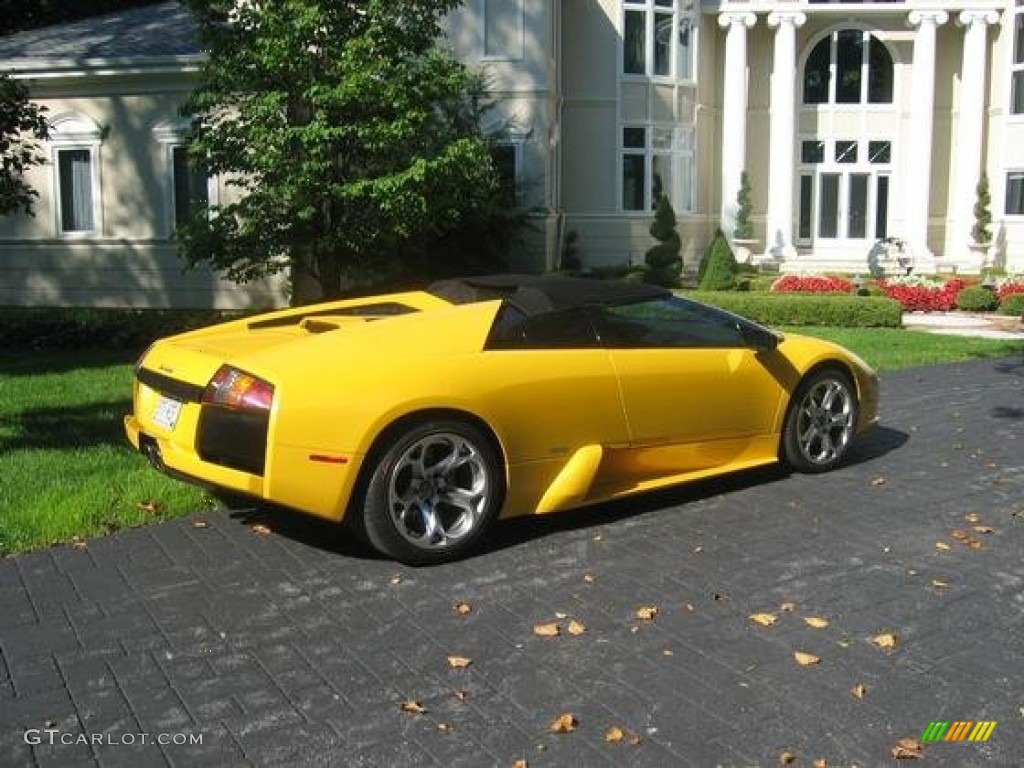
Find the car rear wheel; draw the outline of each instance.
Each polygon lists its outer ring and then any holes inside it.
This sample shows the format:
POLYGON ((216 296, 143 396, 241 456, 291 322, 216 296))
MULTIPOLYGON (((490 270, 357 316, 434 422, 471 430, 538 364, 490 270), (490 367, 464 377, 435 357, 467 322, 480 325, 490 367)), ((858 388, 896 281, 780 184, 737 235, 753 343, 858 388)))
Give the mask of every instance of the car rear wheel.
POLYGON ((497 452, 488 436, 478 427, 468 422, 445 421, 418 424, 391 440, 382 451, 370 477, 363 510, 363 530, 371 545, 380 552, 407 564, 420 565, 443 562, 461 556, 476 543, 498 513, 504 493, 504 478, 497 452))
POLYGON ((796 470, 804 472, 822 472, 832 469, 842 461, 854 436, 858 406, 853 382, 845 372, 829 368, 814 373, 799 385, 790 407, 783 432, 783 451, 786 462, 796 470))

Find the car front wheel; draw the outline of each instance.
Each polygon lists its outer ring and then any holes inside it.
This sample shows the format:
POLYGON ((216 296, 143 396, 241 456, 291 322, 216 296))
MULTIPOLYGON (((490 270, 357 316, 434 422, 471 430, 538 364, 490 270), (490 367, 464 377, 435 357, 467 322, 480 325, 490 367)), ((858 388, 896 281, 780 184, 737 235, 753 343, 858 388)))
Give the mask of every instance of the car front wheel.
POLYGON ((498 513, 504 493, 504 478, 497 452, 488 436, 474 424, 458 421, 419 423, 391 440, 380 454, 368 484, 363 511, 363 529, 371 545, 380 552, 410 565, 422 565, 442 562, 459 557, 475 544, 498 513))
POLYGON ((847 374, 837 369, 825 369, 812 374, 797 389, 787 416, 783 434, 783 451, 786 462, 796 470, 804 472, 822 472, 832 469, 842 461, 854 436, 858 405, 853 382, 847 374))

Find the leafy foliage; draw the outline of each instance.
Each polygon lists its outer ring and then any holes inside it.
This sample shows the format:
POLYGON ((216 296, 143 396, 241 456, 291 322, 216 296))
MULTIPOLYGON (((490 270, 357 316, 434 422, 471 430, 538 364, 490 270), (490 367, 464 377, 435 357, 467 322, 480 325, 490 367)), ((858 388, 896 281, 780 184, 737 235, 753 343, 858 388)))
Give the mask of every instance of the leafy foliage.
POLYGON ((730 246, 723 233, 719 229, 705 252, 699 269, 698 282, 699 289, 703 291, 723 291, 732 290, 736 284, 736 276, 738 272, 738 266, 730 246))
POLYGON ((718 292, 694 292, 691 297, 770 326, 799 326, 806 325, 855 328, 880 327, 900 328, 902 322, 902 310, 897 302, 887 298, 834 295, 789 294, 754 292, 718 292))
POLYGON ((1015 316, 1024 316, 1024 293, 1009 294, 1001 300, 998 309, 1000 314, 1015 316))
POLYGON ((994 292, 978 285, 963 287, 956 295, 956 308, 967 311, 991 311, 996 309, 1000 301, 994 292))
POLYGON ((45 110, 30 101, 27 87, 0 72, 0 215, 21 212, 31 215, 33 211, 33 202, 38 193, 26 184, 23 175, 27 169, 42 162, 44 158, 36 141, 46 139, 47 127, 43 114, 45 110))
POLYGON ((743 170, 740 180, 740 187, 737 194, 737 210, 734 231, 734 238, 740 240, 748 240, 753 239, 754 235, 753 225, 750 218, 752 213, 753 207, 751 196, 752 189, 748 173, 743 170))
POLYGON ((392 1, 381 0, 285 0, 275 3, 232 3, 225 0, 187 0, 200 23, 202 43, 211 53, 200 84, 185 107, 198 118, 192 151, 212 173, 225 175, 241 194, 208 217, 196 216, 179 232, 183 254, 190 263, 209 262, 232 279, 243 281, 291 268, 293 276, 312 278, 324 296, 336 296, 346 287, 394 282, 424 270, 431 248, 468 221, 485 221, 496 205, 497 183, 487 144, 479 130, 482 91, 464 67, 436 45, 444 15, 458 4, 456 0, 392 1))
POLYGON ((658 198, 655 211, 655 217, 649 229, 650 235, 659 242, 645 253, 645 261, 647 268, 645 278, 647 282, 667 287, 674 287, 679 285, 683 262, 680 256, 681 248, 681 240, 676 228, 676 215, 667 195, 662 194, 658 198))
POLYGON ((990 206, 991 201, 987 176, 982 172, 976 188, 976 202, 973 209, 975 221, 971 231, 971 236, 974 242, 980 245, 988 245, 991 241, 991 233, 990 229, 992 218, 990 206))

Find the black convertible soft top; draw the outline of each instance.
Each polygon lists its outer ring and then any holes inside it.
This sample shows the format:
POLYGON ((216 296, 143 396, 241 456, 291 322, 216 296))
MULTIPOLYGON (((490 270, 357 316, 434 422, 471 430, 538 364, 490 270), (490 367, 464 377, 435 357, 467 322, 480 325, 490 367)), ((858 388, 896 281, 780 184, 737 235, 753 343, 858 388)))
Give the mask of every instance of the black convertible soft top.
POLYGON ((622 304, 671 296, 668 289, 642 283, 569 277, 510 274, 497 274, 483 276, 458 278, 439 281, 428 287, 428 292, 453 303, 462 304, 499 299, 505 300, 528 315, 532 315, 583 306, 622 304))

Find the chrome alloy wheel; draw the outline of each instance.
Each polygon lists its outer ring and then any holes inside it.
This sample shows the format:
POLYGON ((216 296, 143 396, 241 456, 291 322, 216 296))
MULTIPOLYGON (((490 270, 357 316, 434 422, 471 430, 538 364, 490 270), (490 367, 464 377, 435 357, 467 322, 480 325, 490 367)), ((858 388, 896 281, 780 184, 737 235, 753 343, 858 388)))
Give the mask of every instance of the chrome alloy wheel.
POLYGON ((484 515, 492 488, 485 458, 474 444, 463 436, 449 432, 437 432, 422 437, 410 445, 398 458, 389 474, 387 497, 387 507, 395 528, 402 537, 419 549, 443 549, 451 547, 474 532, 484 515))
POLYGON ((797 406, 795 433, 798 448, 803 458, 811 465, 829 465, 842 456, 853 436, 856 410, 855 399, 846 381, 840 377, 825 376, 815 381, 804 393, 797 406))

